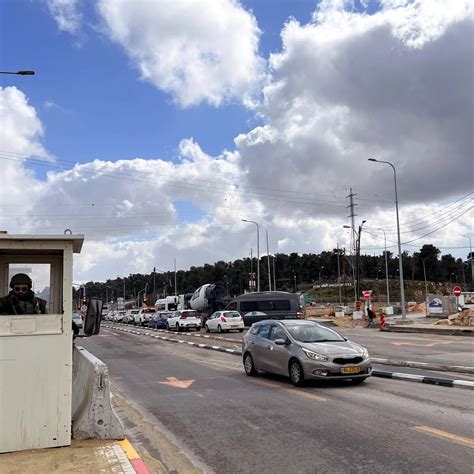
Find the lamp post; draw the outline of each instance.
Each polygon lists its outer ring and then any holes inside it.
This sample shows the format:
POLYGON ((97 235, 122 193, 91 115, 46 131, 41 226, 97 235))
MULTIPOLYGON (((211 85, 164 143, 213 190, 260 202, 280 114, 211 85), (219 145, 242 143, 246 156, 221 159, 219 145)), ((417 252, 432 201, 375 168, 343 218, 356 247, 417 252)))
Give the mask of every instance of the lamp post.
POLYGON ((266 237, 267 255, 267 259, 268 273, 269 287, 269 291, 272 291, 272 285, 271 272, 270 261, 269 246, 268 233, 268 229, 266 229, 266 237))
POLYGON ((388 259, 387 248, 386 233, 384 229, 378 229, 381 230, 384 234, 384 245, 385 251, 384 249, 385 256, 385 260, 386 280, 387 302, 387 306, 390 306, 389 282, 388 267, 388 259))
POLYGON ((320 266, 322 267, 320 268, 318 278, 320 291, 320 295, 321 305, 322 303, 322 291, 321 274, 322 270, 324 270, 324 266, 320 266))
POLYGON ((260 270, 259 251, 259 225, 257 222, 250 220, 242 219, 242 222, 252 223, 256 225, 257 231, 257 292, 260 292, 260 270))
POLYGON ((402 254, 401 247, 400 228, 399 219, 398 198, 397 187, 396 170, 393 164, 387 161, 378 160, 374 158, 368 158, 369 161, 387 164, 392 167, 394 175, 394 181, 395 199, 396 211, 397 229, 398 241, 399 263, 400 292, 401 294, 402 320, 406 320, 407 318, 405 304, 405 297, 403 275, 402 254))
POLYGON ((428 315, 428 291, 427 282, 426 271, 425 260, 427 259, 422 259, 424 276, 425 290, 425 311, 427 317, 428 315))

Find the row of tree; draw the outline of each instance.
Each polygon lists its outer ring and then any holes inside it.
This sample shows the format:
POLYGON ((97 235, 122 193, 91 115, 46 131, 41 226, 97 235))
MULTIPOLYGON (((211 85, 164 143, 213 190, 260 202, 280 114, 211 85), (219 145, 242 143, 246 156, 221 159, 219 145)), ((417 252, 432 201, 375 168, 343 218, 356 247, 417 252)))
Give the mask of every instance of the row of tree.
MULTIPOLYGON (((290 291, 313 284, 332 282, 337 282, 339 273, 341 280, 348 283, 352 282, 352 269, 355 263, 353 257, 346 254, 343 249, 335 249, 331 252, 326 251, 319 254, 275 254, 270 265, 272 276, 272 288, 275 279, 277 290, 290 291)), ((212 265, 208 264, 199 267, 193 266, 187 271, 179 270, 176 274, 176 294, 193 292, 204 283, 222 282, 226 287, 229 295, 237 295, 249 290, 252 272, 256 277, 257 259, 244 258, 230 262, 218 261, 212 265)), ((425 271, 427 281, 436 282, 449 282, 463 284, 467 283, 472 285, 469 255, 466 262, 449 254, 441 255, 440 250, 431 244, 426 244, 417 252, 410 253, 404 252, 402 260, 405 280, 424 280, 425 271)), ((89 282, 85 285, 88 296, 96 296, 112 301, 119 297, 123 297, 127 300, 146 294, 149 301, 153 301, 158 297, 175 294, 174 282, 175 278, 174 272, 159 273, 154 272, 146 274, 131 274, 125 278, 118 278, 104 282, 89 282)), ((360 260, 360 279, 385 279, 385 255, 361 255, 360 260)), ((267 257, 262 257, 260 263, 260 282, 261 290, 269 290, 269 278, 267 257)), ((394 279, 398 278, 399 267, 398 258, 387 252, 389 278, 394 279)))

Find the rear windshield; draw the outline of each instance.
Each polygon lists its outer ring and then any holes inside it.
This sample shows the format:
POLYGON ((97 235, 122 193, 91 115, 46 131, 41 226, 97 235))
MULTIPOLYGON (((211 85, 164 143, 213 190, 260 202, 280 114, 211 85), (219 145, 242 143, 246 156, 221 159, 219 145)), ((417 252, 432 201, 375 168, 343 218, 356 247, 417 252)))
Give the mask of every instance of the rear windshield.
POLYGON ((197 317, 198 315, 199 314, 195 311, 185 311, 187 312, 182 312, 181 314, 182 316, 191 317, 197 317))
POLYGON ((334 331, 330 329, 320 326, 317 324, 306 323, 304 324, 291 324, 285 326, 291 335, 296 341, 308 343, 327 342, 335 342, 346 341, 343 337, 334 331))
POLYGON ((240 314, 237 312, 227 312, 222 315, 226 318, 240 318, 240 314))

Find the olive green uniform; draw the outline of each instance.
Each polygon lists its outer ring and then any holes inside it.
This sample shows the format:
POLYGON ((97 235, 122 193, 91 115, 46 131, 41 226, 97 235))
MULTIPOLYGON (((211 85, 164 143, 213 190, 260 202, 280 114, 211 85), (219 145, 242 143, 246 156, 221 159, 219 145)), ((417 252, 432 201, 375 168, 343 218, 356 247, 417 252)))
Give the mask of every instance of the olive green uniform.
POLYGON ((44 300, 35 296, 33 291, 29 290, 27 294, 21 298, 18 297, 13 290, 7 296, 0 298, 0 315, 12 315, 35 314, 47 314, 47 302, 44 300))

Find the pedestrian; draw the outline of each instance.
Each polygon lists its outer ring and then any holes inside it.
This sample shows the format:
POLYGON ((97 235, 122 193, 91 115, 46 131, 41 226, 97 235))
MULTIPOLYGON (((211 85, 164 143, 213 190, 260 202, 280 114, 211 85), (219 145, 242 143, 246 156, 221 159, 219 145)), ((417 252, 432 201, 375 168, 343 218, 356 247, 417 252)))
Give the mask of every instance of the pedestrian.
POLYGON ((23 273, 18 273, 11 278, 10 285, 11 290, 7 296, 0 298, 0 315, 12 315, 35 314, 47 314, 47 301, 37 297, 32 290, 32 281, 30 277, 23 273))
POLYGON ((375 313, 372 309, 368 308, 367 310, 368 316, 368 326, 366 327, 370 327, 374 325, 374 319, 376 318, 376 314, 375 313))

